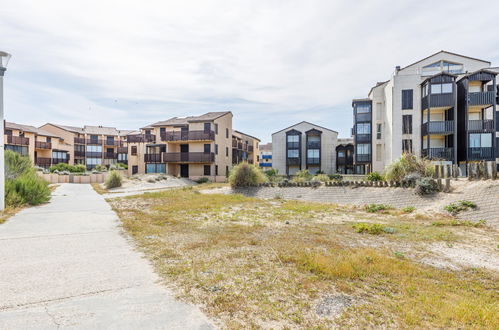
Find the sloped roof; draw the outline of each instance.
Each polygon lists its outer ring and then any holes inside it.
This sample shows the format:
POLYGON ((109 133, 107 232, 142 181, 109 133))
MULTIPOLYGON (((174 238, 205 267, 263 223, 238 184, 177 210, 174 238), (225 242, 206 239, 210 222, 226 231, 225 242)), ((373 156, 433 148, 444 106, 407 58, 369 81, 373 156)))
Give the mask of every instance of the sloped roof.
POLYGON ((336 133, 338 133, 338 132, 324 127, 319 125, 314 124, 307 121, 302 121, 286 128, 280 130, 276 132, 272 133, 272 135, 279 133, 283 131, 285 131, 298 125, 304 123, 317 127, 319 127, 326 130, 336 133))
POLYGON ((399 70, 403 70, 409 67, 419 63, 428 59, 439 54, 444 53, 451 55, 457 56, 474 60, 490 64, 491 62, 484 60, 463 55, 447 51, 443 50, 442 50, 415 62, 404 67, 399 70))
POLYGON ((251 138, 259 141, 260 142, 262 141, 258 138, 245 133, 237 130, 232 130, 235 132, 240 134, 251 138))
POLYGON ((192 122, 211 121, 216 119, 227 114, 231 114, 231 111, 225 111, 223 112, 209 112, 199 116, 179 117, 174 117, 167 120, 161 121, 148 125, 152 127, 157 126, 170 126, 183 125, 187 125, 192 122))
POLYGON ((60 136, 55 134, 39 128, 29 125, 20 124, 9 122, 5 122, 5 128, 11 129, 15 129, 20 130, 26 132, 34 133, 41 136, 46 136, 50 137, 63 138, 60 136))
POLYGON ((64 130, 75 133, 84 134, 106 135, 121 136, 127 135, 135 130, 119 130, 114 127, 96 126, 88 125, 84 125, 84 127, 79 127, 49 123, 49 124, 64 130))
POLYGON ((77 133, 84 134, 84 132, 83 128, 79 127, 70 126, 64 125, 55 124, 51 123, 46 123, 48 124, 59 128, 67 131, 77 133))

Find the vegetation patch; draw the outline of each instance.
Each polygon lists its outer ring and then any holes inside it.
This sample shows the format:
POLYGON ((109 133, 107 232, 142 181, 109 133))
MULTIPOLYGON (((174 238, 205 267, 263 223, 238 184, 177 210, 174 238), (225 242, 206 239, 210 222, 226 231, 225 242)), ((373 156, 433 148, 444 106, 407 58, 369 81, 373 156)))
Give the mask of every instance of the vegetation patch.
POLYGON ((476 209, 477 207, 476 203, 470 201, 462 200, 455 203, 451 203, 451 204, 445 206, 444 209, 448 212, 453 215, 457 215, 459 213, 463 211, 466 211, 470 209, 476 209))
MULTIPOLYGON (((383 233, 384 231, 385 233, 385 228, 383 225, 374 223, 357 223, 352 226, 357 233, 366 233, 374 235, 378 235, 383 233)), ((390 232, 388 229, 386 232, 390 232)))
POLYGON ((372 172, 366 175, 366 180, 369 181, 383 181, 384 179, 384 178, 380 173, 376 172, 372 172))
POLYGON ((81 164, 74 165, 70 165, 66 163, 58 163, 58 164, 50 166, 49 171, 52 173, 64 172, 75 173, 85 173, 86 169, 85 165, 81 164))
POLYGON ((465 220, 451 219, 447 221, 436 221, 431 224, 434 226, 439 226, 437 227, 448 226, 455 226, 474 227, 478 228, 485 227, 486 225, 486 220, 473 221, 465 220))
POLYGON ((400 210, 405 213, 410 213, 414 212, 416 208, 413 206, 406 206, 407 207, 404 207, 400 210))
POLYGON ((383 213, 388 211, 389 210, 394 209, 391 206, 383 204, 369 204, 364 207, 367 212, 372 213, 383 213))
POLYGON ((112 170, 107 177, 104 184, 107 189, 115 188, 120 187, 122 186, 122 182, 123 180, 121 175, 118 171, 114 170, 112 170))
POLYGON ((230 185, 234 188, 255 186, 261 183, 267 182, 267 178, 260 168, 247 162, 243 162, 235 166, 231 171, 229 177, 229 181, 230 185))

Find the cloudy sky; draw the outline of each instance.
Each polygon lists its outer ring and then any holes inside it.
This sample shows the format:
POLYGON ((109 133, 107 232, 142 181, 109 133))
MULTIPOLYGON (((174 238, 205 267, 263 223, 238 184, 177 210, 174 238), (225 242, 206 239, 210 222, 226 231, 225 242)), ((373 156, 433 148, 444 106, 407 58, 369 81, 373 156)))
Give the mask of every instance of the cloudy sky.
POLYGON ((491 61, 493 65, 499 66, 499 1, 374 1, 293 0, 159 1, 90 1, 17 1, 2 1, 0 8, 0 49, 13 54, 5 78, 5 111, 7 120, 36 125, 51 122, 74 125, 92 124, 131 129, 171 117, 199 114, 209 111, 231 110, 234 114, 234 127, 269 142, 271 133, 302 120, 307 120, 339 131, 341 136, 348 136, 352 121, 351 98, 365 97, 372 84, 389 78, 396 65, 403 66, 443 49, 491 61))

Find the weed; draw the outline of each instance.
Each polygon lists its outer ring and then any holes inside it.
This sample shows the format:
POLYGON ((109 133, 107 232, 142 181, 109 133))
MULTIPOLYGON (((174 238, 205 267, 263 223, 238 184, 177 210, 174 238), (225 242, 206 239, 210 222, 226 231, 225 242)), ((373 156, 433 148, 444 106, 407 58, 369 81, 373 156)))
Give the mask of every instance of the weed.
POLYGON ((476 209, 477 205, 473 202, 464 200, 462 200, 455 203, 451 203, 443 208, 448 212, 453 215, 456 215, 461 212, 470 209, 476 209))
POLYGON ((364 207, 367 212, 372 213, 383 213, 391 209, 393 209, 393 207, 383 204, 369 204, 364 207))
POLYGON ((374 235, 378 235, 386 231, 383 225, 374 223, 375 224, 367 223, 357 223, 351 226, 355 229, 356 233, 368 233, 374 235))
POLYGON ((486 220, 480 220, 476 222, 467 220, 462 220, 452 219, 448 221, 436 221, 431 224, 434 226, 440 227, 447 226, 455 226, 474 227, 478 228, 481 227, 485 227, 486 225, 486 220))
POLYGON ((402 212, 407 213, 411 213, 415 211, 415 207, 413 206, 405 206, 407 207, 403 207, 402 210, 401 208, 402 212))

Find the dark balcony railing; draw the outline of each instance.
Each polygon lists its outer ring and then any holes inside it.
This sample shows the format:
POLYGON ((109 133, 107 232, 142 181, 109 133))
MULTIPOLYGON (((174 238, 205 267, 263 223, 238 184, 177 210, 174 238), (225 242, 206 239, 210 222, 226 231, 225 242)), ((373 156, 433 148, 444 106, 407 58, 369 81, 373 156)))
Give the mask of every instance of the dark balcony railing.
POLYGON ((209 163, 215 161, 215 153, 193 152, 164 152, 163 155, 163 162, 181 162, 204 163, 209 163))
POLYGON ((37 157, 35 160, 35 164, 38 166, 50 166, 51 164, 51 158, 37 157))
POLYGON ((195 141, 214 140, 215 135, 214 131, 206 131, 200 130, 198 131, 185 131, 167 132, 161 133, 161 141, 195 141))
POLYGON ((454 131, 454 123, 453 119, 448 121, 433 121, 427 122, 422 125, 422 135, 435 134, 452 134, 454 131))
POLYGON ((117 153, 128 153, 128 147, 118 147, 117 149, 117 153))
POLYGON ((338 157, 337 159, 337 163, 338 165, 353 164, 353 157, 351 156, 347 157, 338 157))
POLYGON ((35 148, 40 149, 51 149, 52 147, 51 143, 49 142, 35 141, 35 148))
POLYGON ((290 149, 298 149, 299 147, 299 142, 287 142, 287 148, 290 149))
POLYGON ((117 157, 117 153, 105 152, 104 154, 104 158, 107 159, 116 159, 117 157))
POLYGON ((141 134, 137 135, 131 135, 127 136, 127 142, 130 143, 140 143, 155 142, 156 138, 155 135, 151 134, 141 134))
POLYGON ((494 120, 469 120, 468 123, 468 131, 486 131, 493 130, 495 129, 494 124, 494 120))
POLYGON ((86 157, 89 158, 102 158, 102 152, 86 152, 86 157))
POLYGON ((16 136, 8 135, 7 136, 7 144, 18 145, 29 145, 29 138, 16 136))
POLYGON ((432 108, 445 107, 453 107, 454 105, 454 100, 453 93, 445 93, 443 94, 431 94, 423 97, 422 100, 422 109, 432 108), (430 100, 430 104, 428 104, 428 97, 430 100))
POLYGON ((310 165, 316 165, 320 164, 320 158, 307 158, 307 164, 310 165))
POLYGON ((370 162, 371 160, 371 154, 357 154, 356 157, 356 162, 360 163, 365 162, 370 162))
POLYGON ((472 147, 468 148, 468 160, 492 160, 496 157, 494 157, 493 148, 491 147, 472 147))
POLYGON ((248 152, 253 152, 254 151, 254 147, 250 145, 249 147, 248 145, 248 152))
POLYGON ((320 149, 321 143, 318 141, 311 141, 310 143, 310 140, 307 144, 307 149, 320 149))
POLYGON ((357 134, 356 136, 355 134, 356 141, 359 142, 367 142, 371 141, 371 134, 357 134))
POLYGON ((85 157, 85 151, 77 150, 75 150, 74 153, 75 157, 85 157))
POLYGON ((242 150, 243 146, 243 144, 242 143, 238 143, 237 145, 237 149, 242 150))
POLYGON ((105 145, 108 146, 118 146, 120 145, 120 141, 116 140, 106 140, 108 139, 104 140, 105 141, 105 145))
POLYGON ((85 138, 79 138, 75 137, 74 139, 74 143, 77 144, 85 144, 85 138))
POLYGON ((494 104, 496 93, 493 91, 490 91, 486 92, 477 92, 469 93, 468 96, 468 104, 471 105, 490 105, 494 104))
POLYGON ((147 162, 160 162, 158 163, 162 162, 162 157, 161 153, 152 153, 150 154, 144 154, 144 161, 147 162))
POLYGON ((360 113, 355 116, 355 121, 358 122, 367 122, 371 121, 372 115, 371 117, 371 113, 360 113))
POLYGON ((69 163, 70 158, 68 154, 67 157, 68 158, 52 158, 52 164, 55 165, 59 163, 69 163))
POLYGON ((300 158, 296 157, 292 157, 294 158, 287 158, 286 162, 288 166, 289 165, 293 166, 297 165, 300 165, 301 161, 300 158))
POLYGON ((435 148, 423 149, 422 152, 422 156, 434 160, 453 160, 454 150, 453 148, 443 147, 439 147, 441 148, 435 148))
POLYGON ((237 148, 238 143, 237 140, 232 140, 232 146, 233 148, 237 148))
POLYGON ((100 139, 86 139, 86 144, 101 145, 103 144, 104 140, 100 139))

